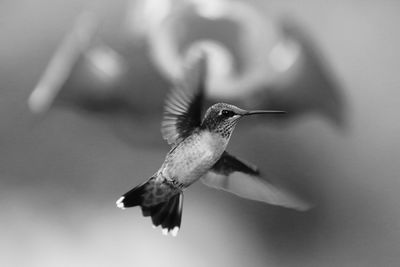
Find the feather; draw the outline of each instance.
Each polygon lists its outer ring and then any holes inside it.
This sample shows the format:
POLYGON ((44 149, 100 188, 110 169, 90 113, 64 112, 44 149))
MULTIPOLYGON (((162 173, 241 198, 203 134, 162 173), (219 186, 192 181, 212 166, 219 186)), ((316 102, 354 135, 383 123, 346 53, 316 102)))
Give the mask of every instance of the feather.
POLYGON ((205 57, 202 53, 201 56, 198 58, 186 69, 184 79, 176 82, 174 87, 166 98, 164 110, 164 115, 161 127, 161 132, 164 139, 167 140, 168 144, 175 145, 184 139, 200 126, 201 122, 201 113, 204 96, 204 90, 206 61, 205 57))

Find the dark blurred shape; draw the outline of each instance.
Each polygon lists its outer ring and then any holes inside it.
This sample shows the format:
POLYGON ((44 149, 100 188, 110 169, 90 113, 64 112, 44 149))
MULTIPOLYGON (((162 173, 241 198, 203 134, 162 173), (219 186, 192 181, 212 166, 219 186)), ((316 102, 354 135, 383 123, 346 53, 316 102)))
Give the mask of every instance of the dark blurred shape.
POLYGON ((29 100, 29 106, 33 112, 43 113, 53 106, 63 106, 94 115, 99 118, 106 118, 124 138, 130 138, 129 132, 143 130, 158 134, 149 139, 150 143, 159 138, 159 130, 155 127, 154 120, 159 121, 163 98, 168 88, 165 84, 181 78, 184 62, 201 50, 208 54, 208 95, 211 101, 226 101, 248 109, 285 109, 289 114, 283 119, 277 116, 276 122, 284 122, 308 113, 320 114, 339 125, 344 125, 344 102, 335 80, 328 71, 325 63, 313 42, 304 31, 289 20, 276 23, 270 20, 252 5, 239 1, 220 1, 212 2, 190 1, 166 2, 161 9, 150 9, 155 1, 137 1, 135 15, 140 25, 146 25, 135 33, 147 40, 145 44, 137 42, 127 47, 122 55, 100 41, 98 34, 99 23, 93 14, 85 13, 80 16, 71 32, 67 35, 58 48, 29 100), (164 83, 153 70, 152 62, 165 78, 164 83), (146 48, 150 50, 150 58, 144 52, 146 48))
POLYGON ((152 60, 161 73, 168 79, 173 80, 181 77, 183 62, 199 49, 209 54, 209 65, 208 96, 215 101, 229 101, 247 108, 267 109, 272 108, 284 109, 290 112, 286 118, 296 118, 302 115, 312 113, 319 114, 339 126, 344 126, 344 100, 336 80, 328 69, 327 64, 306 31, 289 19, 284 19, 280 22, 273 22, 266 15, 261 13, 256 7, 241 1, 217 1, 213 2, 188 1, 184 2, 175 2, 174 6, 161 13, 155 11, 146 13, 145 21, 150 21, 154 24, 148 28, 147 36, 152 60))
POLYGON ((63 107, 90 115, 94 118, 99 119, 110 125, 120 138, 126 139, 130 144, 139 145, 155 144, 160 143, 159 121, 161 117, 162 99, 164 94, 160 94, 160 88, 166 87, 156 74, 152 77, 149 73, 149 62, 139 46, 129 47, 136 52, 128 56, 116 51, 102 42, 98 34, 99 28, 99 21, 92 13, 83 13, 77 20, 73 28, 65 37, 55 52, 50 61, 40 80, 30 96, 28 103, 31 111, 37 114, 43 114, 47 112, 53 107, 63 107), (132 132, 136 132, 136 137, 132 138, 132 132))
POLYGON ((109 47, 103 44, 94 44, 98 23, 94 15, 90 13, 84 13, 78 18, 72 31, 68 33, 54 54, 40 80, 30 96, 28 103, 31 110, 36 113, 42 113, 46 111, 57 102, 67 103, 72 101, 78 103, 83 107, 92 108, 106 108, 110 106, 117 106, 122 103, 115 103, 114 93, 110 89, 117 84, 122 75, 125 71, 125 64, 120 55, 109 47), (81 79, 87 82, 85 84, 81 84, 69 86, 72 81, 81 79))
POLYGON ((301 27, 299 23, 289 18, 281 19, 279 26, 282 28, 283 39, 298 45, 300 50, 299 56, 293 66, 284 73, 279 76, 278 81, 266 88, 266 92, 262 99, 264 103, 263 105, 269 108, 280 108, 286 110, 290 115, 297 116, 308 113, 316 113, 321 115, 328 119, 340 127, 346 126, 346 119, 345 115, 346 105, 342 90, 317 46, 309 35, 306 30, 301 27))

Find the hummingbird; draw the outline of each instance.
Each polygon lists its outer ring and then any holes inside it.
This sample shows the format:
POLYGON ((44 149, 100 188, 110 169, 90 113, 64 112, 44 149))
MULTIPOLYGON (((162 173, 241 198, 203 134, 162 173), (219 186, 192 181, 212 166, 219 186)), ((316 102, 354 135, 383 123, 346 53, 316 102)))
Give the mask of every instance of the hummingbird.
POLYGON ((161 226, 163 233, 176 236, 181 226, 184 190, 198 180, 211 187, 224 190, 245 198, 304 211, 310 207, 307 203, 262 178, 259 169, 255 166, 228 153, 226 149, 235 126, 241 118, 258 114, 284 114, 284 111, 276 110, 258 110, 248 111, 226 103, 218 103, 211 106, 205 113, 204 117, 201 116, 205 93, 206 55, 202 54, 193 60, 186 66, 184 78, 176 82, 172 89, 166 97, 163 120, 161 126, 162 137, 170 144, 171 148, 159 170, 146 181, 130 190, 119 198, 115 204, 122 209, 140 206, 144 216, 150 216, 154 227, 161 226))

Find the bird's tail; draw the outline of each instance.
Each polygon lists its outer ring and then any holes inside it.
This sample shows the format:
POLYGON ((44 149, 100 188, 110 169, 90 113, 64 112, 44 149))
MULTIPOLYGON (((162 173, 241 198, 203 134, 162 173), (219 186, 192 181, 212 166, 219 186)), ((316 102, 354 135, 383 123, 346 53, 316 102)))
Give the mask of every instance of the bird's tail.
POLYGON ((183 197, 183 192, 179 189, 175 187, 167 181, 159 181, 154 176, 146 182, 132 189, 119 198, 116 203, 118 207, 123 209, 136 206, 140 206, 142 210, 143 216, 151 216, 153 224, 155 227, 161 225, 163 233, 166 234, 171 231, 171 234, 175 236, 179 230, 181 224, 183 197))

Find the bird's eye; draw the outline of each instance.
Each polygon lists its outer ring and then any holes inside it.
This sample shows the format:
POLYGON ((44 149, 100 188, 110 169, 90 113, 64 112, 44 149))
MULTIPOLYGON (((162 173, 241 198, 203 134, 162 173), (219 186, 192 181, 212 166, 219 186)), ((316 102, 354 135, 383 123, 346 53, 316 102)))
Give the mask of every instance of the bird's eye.
POLYGON ((233 111, 229 110, 222 110, 221 114, 226 117, 231 117, 235 115, 235 113, 233 111))

